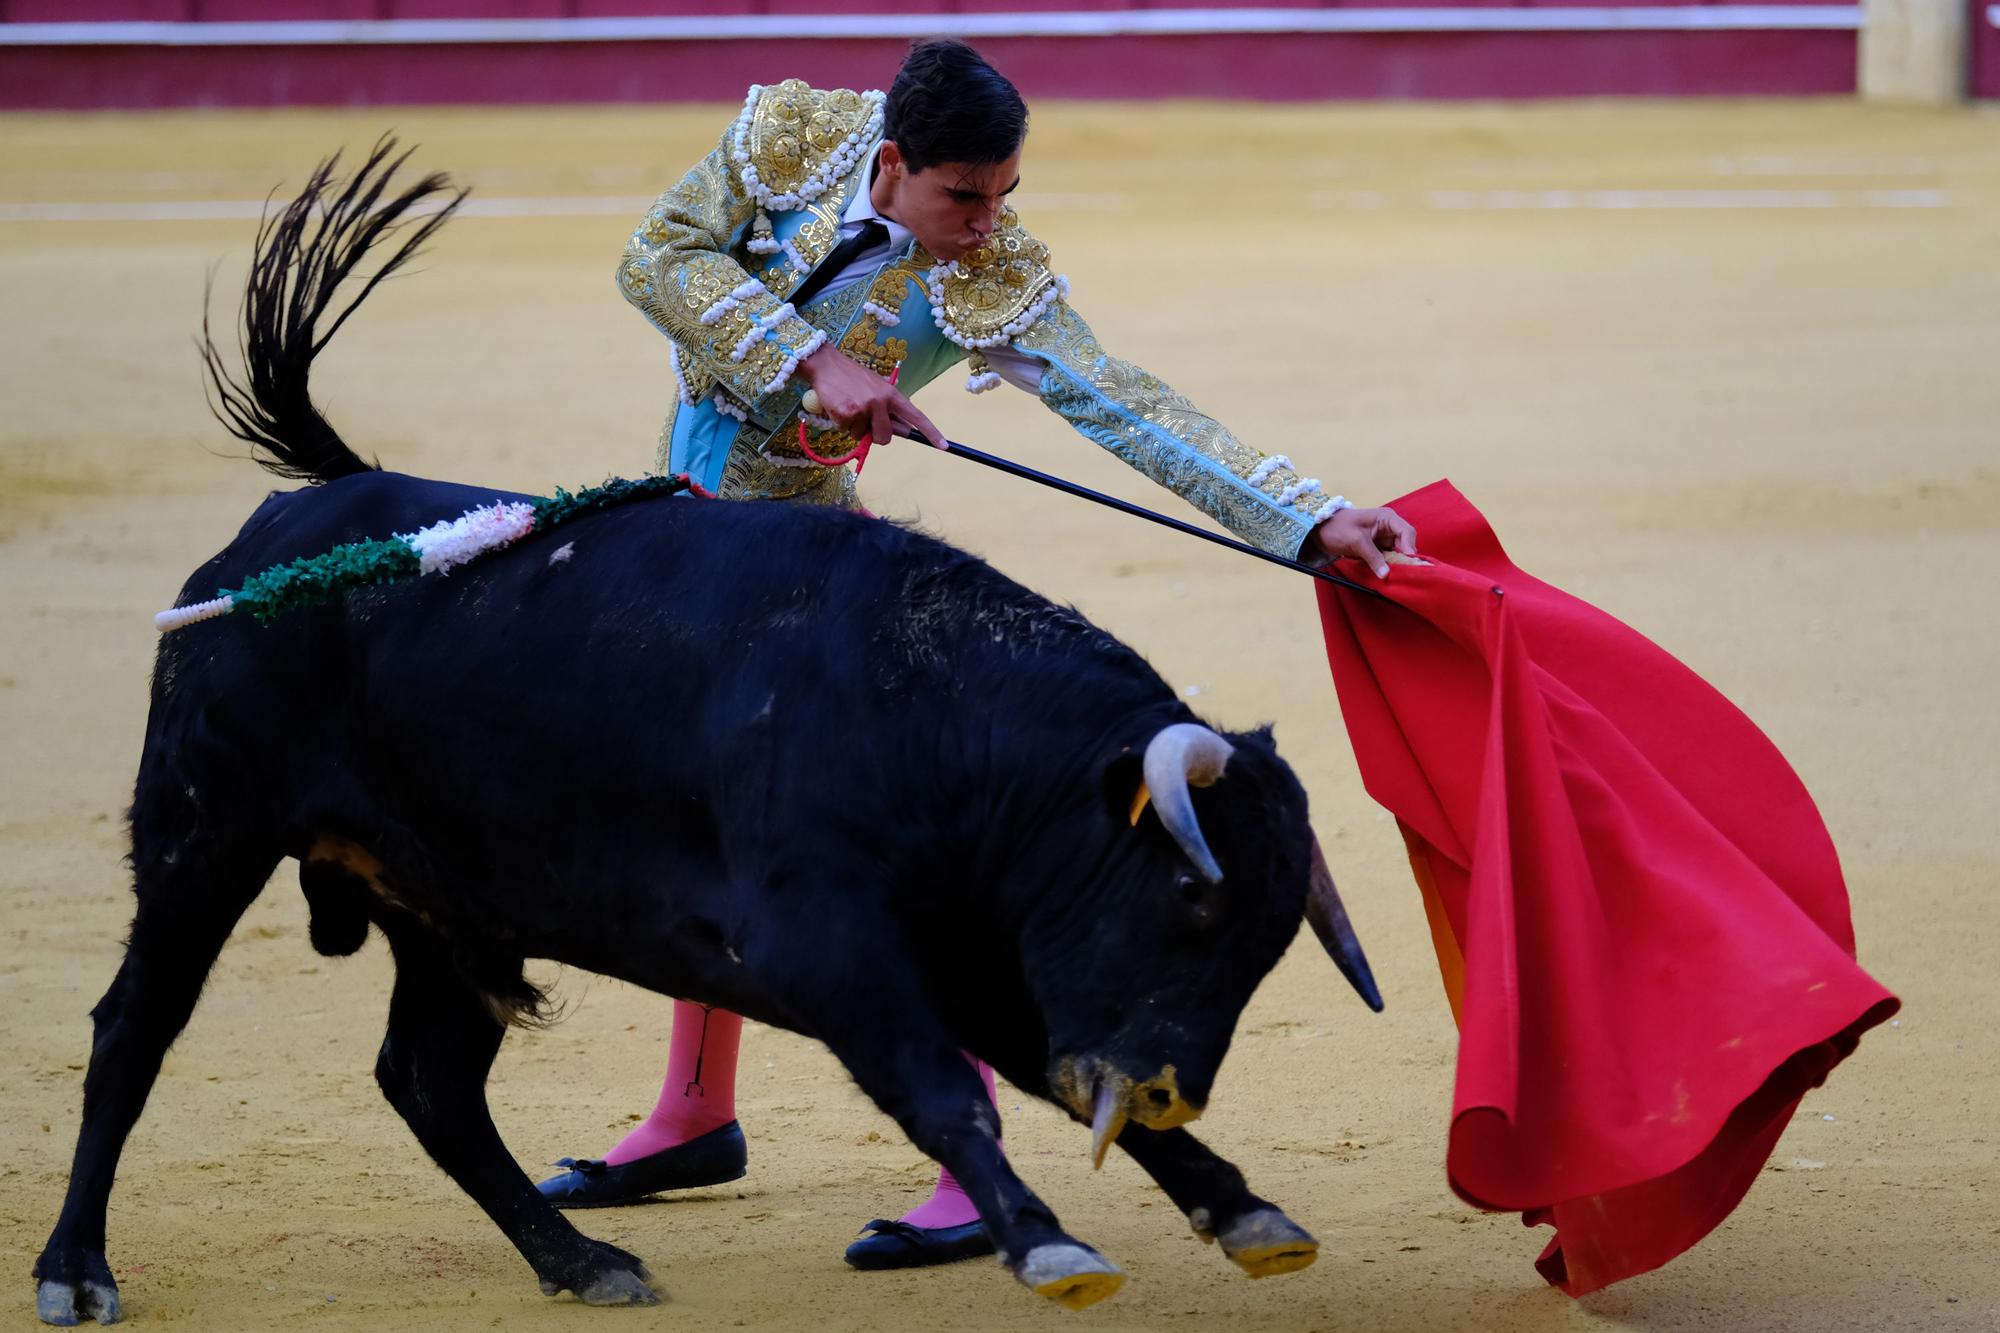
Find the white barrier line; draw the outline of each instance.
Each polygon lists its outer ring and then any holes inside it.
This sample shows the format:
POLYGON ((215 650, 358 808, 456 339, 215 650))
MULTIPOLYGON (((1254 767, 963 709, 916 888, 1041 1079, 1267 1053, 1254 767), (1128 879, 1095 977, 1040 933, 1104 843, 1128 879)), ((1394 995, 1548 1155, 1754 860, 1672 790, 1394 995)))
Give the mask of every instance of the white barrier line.
POLYGON ((143 222, 259 219, 270 205, 261 200, 196 200, 188 201, 0 203, 0 222, 143 222))
MULTIPOLYGON (((255 220, 283 204, 259 199, 209 199, 83 202, 0 202, 0 222, 151 222, 255 220)), ((546 196, 488 197, 473 195, 458 208, 459 216, 477 218, 550 218, 612 215, 630 217, 635 223, 653 204, 657 196, 546 196)), ((1040 212, 1118 212, 1129 208, 1129 197, 1118 192, 1025 194, 1016 197, 1021 206, 1040 212)), ((438 211, 434 201, 411 209, 416 215, 438 211)))
MULTIPOLYGON (((0 203, 0 222, 146 222, 255 220, 283 205, 260 199, 227 200, 0 203)), ((573 196, 567 197, 468 198, 459 208, 459 216, 508 218, 628 215, 637 220, 651 205, 656 197, 573 196)), ((437 204, 412 208, 412 214, 437 212, 437 204)))
MULTIPOLYGON (((1708 158, 1677 165, 1682 176, 1697 172, 1733 180, 1798 177, 1879 179, 1939 176, 1942 165, 1934 159, 1764 155, 1708 158)), ((46 189, 101 195, 120 193, 201 195, 239 189, 257 183, 257 173, 240 170, 157 171, 134 168, 125 170, 34 171, 31 177, 46 189)), ((481 191, 554 189, 560 187, 648 187, 655 173, 637 165, 591 167, 579 181, 576 172, 547 167, 507 167, 488 163, 480 167, 472 181, 481 191)), ((1486 181, 1545 180, 1571 169, 1573 162, 1555 159, 1511 158, 1504 161, 1449 159, 1425 164, 1426 175, 1486 181)), ((1051 211, 1102 212, 1129 210, 1132 196, 1122 191, 1044 191, 1025 189, 1013 196, 1016 205, 1036 213, 1051 211)), ((1388 159, 1308 157, 1289 160, 1296 176, 1320 180, 1370 180, 1389 174, 1388 159)), ((1242 165, 1241 155, 1223 157, 1175 156, 1172 166, 1186 178, 1234 170, 1242 165)), ((1148 179, 1158 174, 1159 163, 1125 163, 1124 176, 1148 179)))
MULTIPOLYGON (((1305 207, 1325 211, 1381 211, 1401 208, 1445 212, 1546 210, 1634 211, 1638 210, 1907 209, 1934 209, 1952 206, 1951 194, 1945 189, 1879 189, 1875 190, 1555 189, 1551 190, 1428 191, 1400 195, 1370 190, 1308 192, 1297 198, 1305 207)), ((0 222, 164 222, 257 220, 269 206, 263 199, 222 200, 83 202, 0 202, 0 222)), ((461 206, 463 216, 492 218, 641 217, 654 201, 652 196, 474 197, 461 206)), ((1024 199, 1022 204, 1048 211, 1109 212, 1127 208, 1128 196, 1109 193, 1024 199)))
POLYGON ((1897 158, 1871 159, 1825 156, 1758 155, 1714 158, 1709 162, 1712 173, 1719 176, 1752 177, 1768 176, 1773 177, 1801 176, 1828 177, 1930 176, 1937 174, 1937 164, 1928 158, 1897 158))
POLYGON ((1626 190, 1466 191, 1433 191, 1427 197, 1430 207, 1440 211, 1476 210, 1485 211, 1582 209, 1611 211, 1668 210, 1874 209, 1935 208, 1946 206, 1949 198, 1944 190, 1883 190, 1861 191, 1802 190, 1632 189, 1626 190))
POLYGON ((1860 4, 1722 4, 1618 7, 1344 9, 1196 9, 1014 12, 1008 13, 712 15, 536 19, 356 20, 0 23, 0 46, 274 46, 559 43, 786 39, 901 38, 929 35, 965 37, 1100 37, 1166 35, 1574 31, 1859 30, 1862 21, 1860 4))

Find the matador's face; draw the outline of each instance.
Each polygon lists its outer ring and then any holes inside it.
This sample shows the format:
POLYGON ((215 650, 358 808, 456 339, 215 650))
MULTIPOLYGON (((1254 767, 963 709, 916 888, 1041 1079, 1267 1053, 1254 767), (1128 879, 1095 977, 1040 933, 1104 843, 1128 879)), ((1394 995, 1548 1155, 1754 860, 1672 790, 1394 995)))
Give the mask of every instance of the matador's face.
POLYGON ((982 244, 994 229, 1006 198, 1020 184, 1020 150, 1003 162, 977 166, 960 163, 936 163, 919 172, 910 170, 893 140, 883 145, 877 174, 871 186, 871 200, 879 213, 906 228, 940 261, 952 262, 982 244))

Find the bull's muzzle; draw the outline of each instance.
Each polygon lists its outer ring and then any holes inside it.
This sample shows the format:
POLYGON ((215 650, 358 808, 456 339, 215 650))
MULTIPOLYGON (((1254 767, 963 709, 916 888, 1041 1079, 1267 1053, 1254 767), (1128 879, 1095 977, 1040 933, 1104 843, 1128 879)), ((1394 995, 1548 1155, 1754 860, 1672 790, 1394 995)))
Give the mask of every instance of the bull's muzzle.
POLYGON ((1075 1114, 1092 1124, 1092 1167, 1100 1169, 1110 1147, 1129 1120, 1151 1130, 1165 1130, 1186 1124, 1200 1117, 1204 1108, 1188 1101, 1180 1091, 1174 1066, 1167 1065, 1145 1080, 1139 1080, 1101 1061, 1065 1059, 1053 1081, 1059 1097, 1075 1114))

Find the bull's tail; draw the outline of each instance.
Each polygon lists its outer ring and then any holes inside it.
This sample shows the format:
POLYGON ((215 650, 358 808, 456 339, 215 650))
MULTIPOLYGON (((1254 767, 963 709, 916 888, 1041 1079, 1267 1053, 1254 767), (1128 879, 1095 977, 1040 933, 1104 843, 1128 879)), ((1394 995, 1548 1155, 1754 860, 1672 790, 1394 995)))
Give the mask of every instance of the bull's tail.
POLYGON ((376 285, 411 259, 446 221, 466 195, 441 174, 428 175, 382 203, 384 194, 409 153, 396 154, 396 140, 385 136, 351 177, 338 178, 339 154, 320 163, 296 199, 260 225, 256 254, 241 307, 240 374, 232 374, 213 340, 205 307, 201 344, 211 411, 237 437, 251 445, 251 457, 267 470, 289 479, 322 482, 375 469, 340 438, 311 400, 308 384, 312 361, 376 285), (377 247, 393 242, 394 248, 372 273, 361 275, 360 290, 328 319, 337 292, 377 247))

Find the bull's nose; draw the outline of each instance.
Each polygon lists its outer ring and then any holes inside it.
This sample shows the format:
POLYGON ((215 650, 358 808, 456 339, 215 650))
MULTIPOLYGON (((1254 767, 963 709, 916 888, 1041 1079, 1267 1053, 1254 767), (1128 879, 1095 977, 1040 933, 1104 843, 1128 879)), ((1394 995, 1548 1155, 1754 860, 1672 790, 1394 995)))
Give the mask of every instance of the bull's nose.
POLYGON ((1130 1118, 1151 1129, 1161 1130, 1181 1126, 1198 1118, 1204 1109, 1185 1100, 1178 1087, 1174 1066, 1167 1066, 1153 1077, 1132 1087, 1126 1103, 1130 1118))

